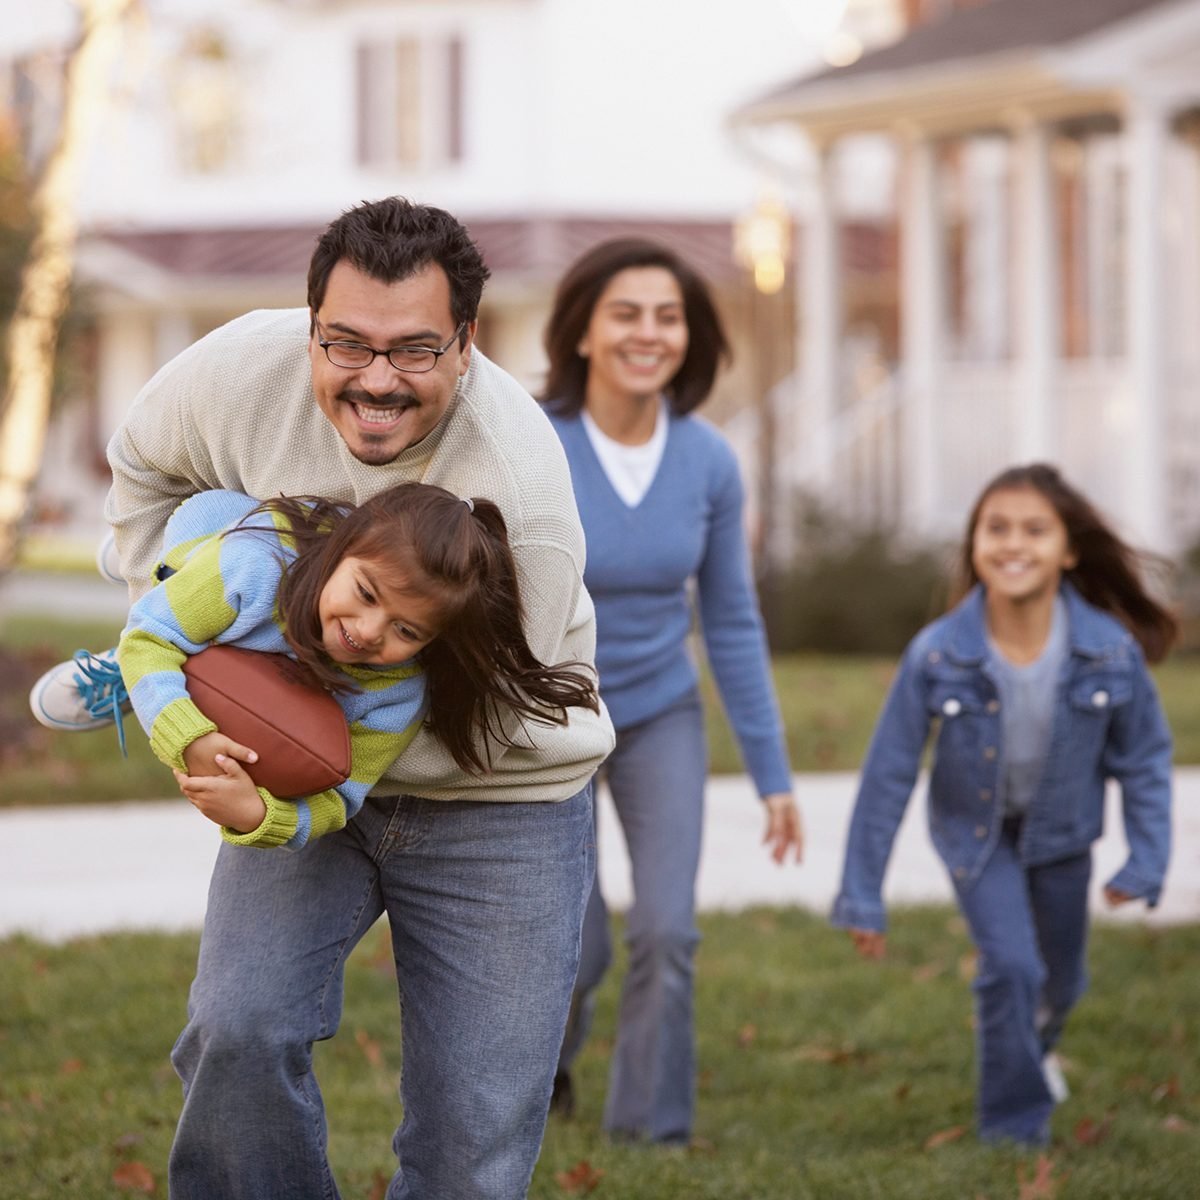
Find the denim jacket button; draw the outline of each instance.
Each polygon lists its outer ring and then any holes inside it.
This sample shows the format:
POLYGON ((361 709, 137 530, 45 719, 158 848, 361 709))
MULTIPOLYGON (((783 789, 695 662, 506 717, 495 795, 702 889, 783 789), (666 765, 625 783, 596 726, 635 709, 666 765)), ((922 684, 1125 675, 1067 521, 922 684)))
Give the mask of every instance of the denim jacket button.
POLYGON ((1100 708, 1107 707, 1109 700, 1109 693, 1101 688, 1092 694, 1091 701, 1094 707, 1100 708))
POLYGON ((995 759, 997 754, 996 748, 992 746, 987 746, 983 752, 983 756, 986 760, 990 761, 995 759))
POLYGON ((951 717, 958 715, 961 711, 962 707, 961 702, 955 698, 950 698, 945 700, 942 706, 942 711, 944 715, 951 717))
POLYGON ((940 652, 936 651, 931 651, 928 656, 928 661, 931 663, 936 663, 940 661, 941 657, 940 652))
POLYGON ((990 714, 994 714, 998 712, 1000 708, 1000 701, 993 699, 986 704, 986 711, 990 714))
POLYGON ((977 839, 982 839, 986 837, 988 833, 988 829, 987 826, 981 824, 976 827, 974 832, 977 839))
POLYGON ((960 879, 964 878, 968 872, 965 867, 960 866, 953 869, 953 873, 954 877, 960 879))
POLYGON ((991 789, 984 788, 979 791, 979 798, 982 802, 987 803, 991 801, 993 793, 991 789))

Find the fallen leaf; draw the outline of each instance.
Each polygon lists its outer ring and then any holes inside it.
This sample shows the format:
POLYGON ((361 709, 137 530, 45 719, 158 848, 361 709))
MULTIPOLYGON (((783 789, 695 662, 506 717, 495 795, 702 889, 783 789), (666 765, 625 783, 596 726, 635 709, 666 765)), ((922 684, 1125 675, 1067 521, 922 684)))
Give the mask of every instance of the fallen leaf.
POLYGON ((1056 1180, 1054 1176, 1054 1163, 1046 1154, 1039 1154, 1033 1178, 1027 1182, 1025 1178, 1025 1163, 1018 1164, 1017 1172, 1018 1186, 1018 1200, 1053 1200, 1058 1194, 1060 1186, 1065 1179, 1065 1175, 1056 1180))
POLYGON ((61 1063, 59 1069, 59 1075, 68 1076, 80 1073, 84 1069, 84 1065, 81 1059, 77 1058, 70 1058, 61 1063))
POLYGON ((605 1173, 602 1169, 593 1168, 587 1160, 582 1160, 569 1170, 557 1173, 554 1178, 565 1193, 582 1195, 590 1193, 598 1187, 605 1173))
POLYGON ((1076 1143, 1082 1146, 1094 1146, 1099 1144, 1107 1138, 1113 1122, 1113 1115, 1110 1111, 1099 1122, 1095 1121, 1089 1116, 1085 1116, 1076 1123, 1073 1136, 1076 1143))
POLYGON ((928 1137, 922 1148, 927 1151, 933 1150, 943 1145, 954 1142, 962 1138, 967 1133, 967 1125, 957 1125, 937 1132, 928 1137))
POLYGON ((380 1068, 383 1064, 383 1057, 380 1044, 369 1036, 364 1030, 357 1030, 355 1036, 355 1040, 371 1067, 380 1068))
POLYGON ((376 1171, 374 1175, 371 1188, 368 1196, 368 1200, 386 1200, 386 1193, 391 1181, 391 1177, 385 1175, 381 1172, 376 1171))
POLYGON ((970 951, 962 956, 959 960, 958 965, 958 976, 964 981, 969 982, 973 980, 976 974, 977 968, 977 955, 975 951, 970 951))
POLYGON ((1151 1099, 1156 1102, 1169 1098, 1177 1098, 1180 1094, 1180 1088, 1178 1077, 1173 1074, 1168 1079, 1154 1087, 1151 1093, 1151 1099))
POLYGON ((756 1039, 757 1035, 757 1027, 752 1023, 746 1023, 739 1032, 737 1039, 737 1043, 740 1048, 745 1049, 752 1045, 756 1039))
POLYGON ((112 1179, 113 1184, 123 1190, 139 1192, 148 1195, 154 1195, 157 1187, 155 1178, 151 1171, 142 1162, 134 1160, 119 1164, 113 1172, 112 1179))
POLYGON ((905 1082, 897 1086, 894 1093, 894 1097, 897 1102, 902 1102, 907 1098, 911 1091, 911 1083, 905 1082))
POLYGON ((1162 1127, 1169 1132, 1186 1132, 1190 1131, 1192 1127, 1190 1122, 1177 1115, 1173 1114, 1164 1118, 1162 1123, 1162 1127))
POLYGON ((945 970, 945 962, 936 961, 923 964, 912 971, 912 978, 914 982, 921 983, 927 982, 941 975, 945 970))

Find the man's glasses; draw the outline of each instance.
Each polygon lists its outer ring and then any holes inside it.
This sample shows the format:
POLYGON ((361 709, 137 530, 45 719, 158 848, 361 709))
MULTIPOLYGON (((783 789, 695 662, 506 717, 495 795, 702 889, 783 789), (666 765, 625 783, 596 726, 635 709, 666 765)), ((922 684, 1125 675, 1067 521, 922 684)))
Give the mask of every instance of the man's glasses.
POLYGON ((331 364, 344 369, 363 369, 369 367, 377 356, 384 356, 396 370, 411 373, 426 373, 434 369, 440 358, 465 329, 467 323, 463 322, 441 347, 401 346, 386 350, 378 350, 358 342, 324 339, 319 322, 313 317, 318 336, 317 341, 331 364))

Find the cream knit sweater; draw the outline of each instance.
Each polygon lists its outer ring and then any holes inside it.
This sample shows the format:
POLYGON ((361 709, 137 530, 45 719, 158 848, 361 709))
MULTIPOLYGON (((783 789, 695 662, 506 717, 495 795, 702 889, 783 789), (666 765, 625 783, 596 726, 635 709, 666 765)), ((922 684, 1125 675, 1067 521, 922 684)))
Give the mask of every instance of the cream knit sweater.
MULTIPOLYGON (((150 588, 167 518, 185 497, 208 488, 228 488, 262 499, 276 495, 318 495, 356 503, 399 481, 414 480, 437 484, 458 495, 491 498, 503 512, 518 569, 529 644, 542 662, 594 661, 595 621, 591 600, 583 586, 584 542, 565 457, 547 418, 519 384, 473 348, 470 368, 437 428, 385 467, 359 463, 318 407, 311 388, 307 309, 255 311, 220 327, 169 362, 144 387, 107 448, 114 481, 105 506, 133 600, 150 588)), ((577 793, 614 745, 610 718, 574 707, 567 726, 527 725, 517 748, 493 748, 494 773, 483 778, 466 775, 427 731, 422 731, 374 789, 375 794, 405 793, 436 799, 556 801, 577 793)))

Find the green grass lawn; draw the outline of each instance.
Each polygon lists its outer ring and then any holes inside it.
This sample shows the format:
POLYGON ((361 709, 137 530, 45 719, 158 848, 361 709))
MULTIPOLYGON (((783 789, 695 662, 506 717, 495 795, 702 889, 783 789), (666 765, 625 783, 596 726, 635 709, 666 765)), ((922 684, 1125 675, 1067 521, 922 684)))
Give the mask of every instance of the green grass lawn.
MULTIPOLYGON (((1200 925, 1162 931, 1105 925, 1093 934, 1091 991, 1078 1007, 1062 1047, 1072 1096, 1054 1117, 1054 1141, 1039 1166, 1038 1155, 980 1147, 972 1135, 973 1038, 970 1015, 970 947, 958 918, 945 908, 899 911, 884 964, 864 964, 822 919, 789 909, 703 917, 698 975, 699 1089, 696 1137, 688 1151, 610 1146, 599 1127, 617 991, 613 974, 602 988, 593 1037, 575 1076, 580 1109, 572 1122, 551 1121, 530 1195, 545 1200, 590 1194, 597 1200, 864 1200, 1177 1200, 1195 1194, 1200 1157, 1200 994, 1194 968, 1200 957, 1200 925)), ((165 1163, 181 1097, 166 1056, 182 1022, 196 948, 195 937, 128 934, 50 946, 23 939, 0 942, 0 1196, 18 1200, 105 1200, 131 1194, 166 1197, 165 1163)), ((341 1035, 316 1053, 331 1125, 331 1158, 346 1200, 377 1200, 392 1169, 390 1134, 400 1115, 396 1092, 399 1067, 395 987, 386 936, 375 929, 351 959, 341 1035)))
MULTIPOLYGON (((155 798, 177 794, 168 770, 154 758, 135 718, 127 717, 128 758, 121 757, 113 730, 84 734, 61 734, 42 729, 28 716, 27 691, 41 671, 81 647, 100 649, 114 644, 120 627, 112 623, 63 623, 21 617, 0 622, 0 805, 30 805, 155 798)), ((793 767, 797 771, 855 770, 859 766, 896 663, 890 658, 813 656, 783 656, 773 663, 793 767)), ((1183 764, 1200 763, 1200 656, 1177 656, 1155 671, 1176 740, 1176 762, 1183 764)), ((706 676, 703 688, 708 709, 711 769, 716 774, 742 771, 737 748, 719 707, 711 680, 706 676)))

